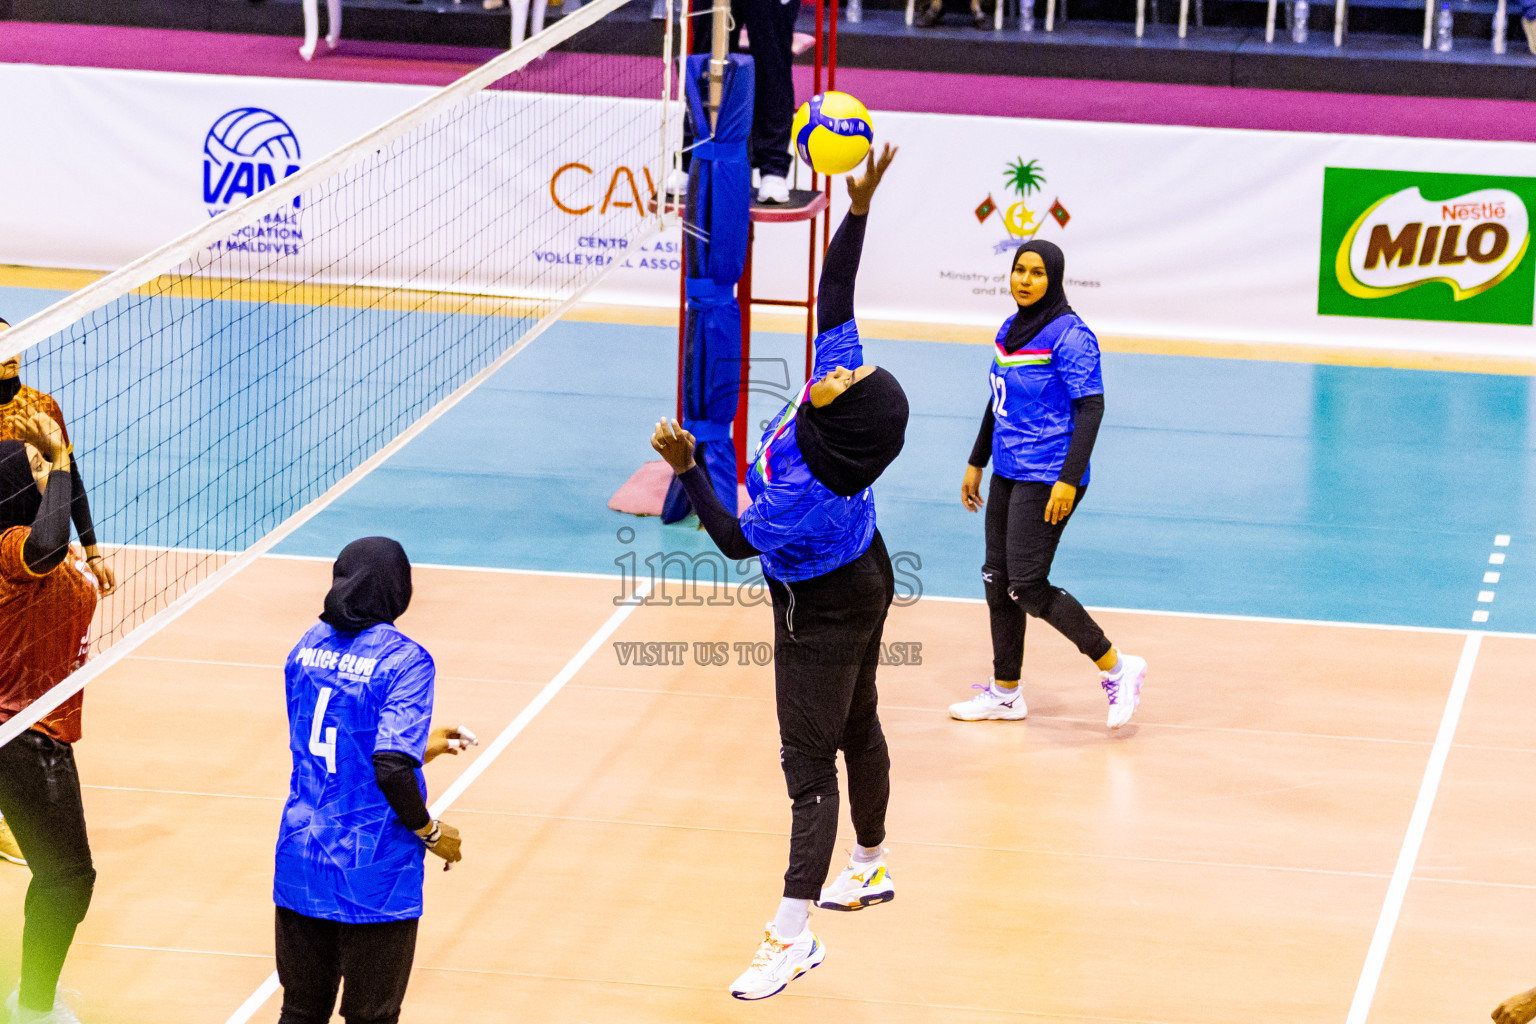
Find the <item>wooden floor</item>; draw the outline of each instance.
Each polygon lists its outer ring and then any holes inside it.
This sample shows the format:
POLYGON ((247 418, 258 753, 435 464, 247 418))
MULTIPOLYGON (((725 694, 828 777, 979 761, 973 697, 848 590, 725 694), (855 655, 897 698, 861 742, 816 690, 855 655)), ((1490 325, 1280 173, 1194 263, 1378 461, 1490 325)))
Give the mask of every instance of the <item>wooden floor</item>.
MULTIPOLYGON (((1094 669, 1052 632, 1031 623, 1025 723, 953 723, 943 709, 989 675, 984 605, 927 600, 892 611, 887 640, 921 643, 922 665, 884 668, 880 702, 894 762, 889 851, 900 898, 859 914, 814 914, 829 955, 821 968, 764 1004, 734 1002, 725 987, 747 963, 778 900, 790 816, 778 756, 770 667, 622 666, 608 641, 444 816, 463 829, 466 860, 451 872, 429 870, 417 966, 402 1019, 409 1022, 871 1022, 1105 1021, 1298 1024, 1346 1018, 1464 646, 1461 634, 1116 613, 1101 616, 1113 640, 1152 663, 1144 704, 1132 727, 1110 735, 1094 669)), ((64 977, 87 1024, 222 1024, 272 971, 271 856, 288 770, 281 660, 318 611, 330 570, 325 562, 263 558, 89 688, 79 760, 100 881, 64 977)), ((1528 799, 1536 752, 1530 640, 1486 638, 1371 1016, 1395 1024, 1481 1020, 1504 995, 1536 983, 1536 821, 1528 799)), ((438 718, 494 738, 615 613, 616 580, 418 568, 415 604, 400 624, 438 660, 438 718)), ((769 641, 772 621, 764 607, 638 607, 610 641, 769 641)), ((25 869, 0 869, 0 982, 15 977, 25 869)), ((481 749, 427 770, 436 795, 481 749)), ((251 1019, 275 1021, 276 997, 251 1019)))

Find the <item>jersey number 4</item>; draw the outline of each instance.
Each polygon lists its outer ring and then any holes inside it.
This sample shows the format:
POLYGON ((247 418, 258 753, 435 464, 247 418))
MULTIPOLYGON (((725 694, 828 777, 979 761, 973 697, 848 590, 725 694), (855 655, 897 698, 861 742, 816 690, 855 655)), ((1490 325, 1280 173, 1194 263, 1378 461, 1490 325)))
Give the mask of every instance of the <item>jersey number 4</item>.
POLYGON ((328 773, 332 774, 336 772, 335 758, 336 746, 336 730, 334 726, 324 728, 324 739, 321 738, 323 721, 332 693, 332 687, 325 687, 320 690, 314 712, 311 733, 309 739, 309 752, 324 759, 328 773))
POLYGON ((993 406, 995 416, 999 418, 1005 417, 1006 387, 1006 382, 1003 377, 993 374, 990 378, 994 397, 993 406))

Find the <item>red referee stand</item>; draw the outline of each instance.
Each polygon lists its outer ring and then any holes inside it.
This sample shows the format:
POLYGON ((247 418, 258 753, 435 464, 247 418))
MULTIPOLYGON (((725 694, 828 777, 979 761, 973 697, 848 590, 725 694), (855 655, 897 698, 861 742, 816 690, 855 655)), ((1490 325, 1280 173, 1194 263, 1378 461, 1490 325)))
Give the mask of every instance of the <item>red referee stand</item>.
MULTIPOLYGON (((745 483, 749 426, 751 310, 753 304, 804 309, 805 321, 805 375, 808 380, 813 367, 817 270, 830 240, 830 198, 832 179, 811 171, 810 189, 792 189, 789 204, 751 205, 746 261, 736 292, 741 312, 741 390, 733 425, 738 484, 745 483), (775 298, 755 297, 752 291, 753 259, 757 224, 807 223, 808 230, 805 298, 775 298)), ((835 89, 838 0, 814 0, 816 24, 814 50, 813 95, 828 90, 835 89)), ((677 418, 682 421, 687 269, 685 245, 681 260, 677 403, 677 418)), ((692 22, 690 4, 685 3, 682 12, 688 35, 684 52, 691 52, 692 22)))

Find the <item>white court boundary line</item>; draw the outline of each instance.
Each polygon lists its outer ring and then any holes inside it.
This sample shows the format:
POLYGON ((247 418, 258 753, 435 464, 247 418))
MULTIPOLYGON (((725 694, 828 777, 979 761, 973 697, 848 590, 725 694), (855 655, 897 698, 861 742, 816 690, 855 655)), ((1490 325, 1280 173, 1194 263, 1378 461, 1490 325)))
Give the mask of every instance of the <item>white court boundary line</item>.
MULTIPOLYGON (((553 699, 623 623, 642 604, 634 603, 619 606, 566 664, 501 732, 480 757, 476 758, 466 769, 430 807, 432 818, 440 817, 490 766, 522 731, 553 699)), ((278 990, 278 977, 274 970, 228 1019, 224 1024, 245 1024, 278 990)), ((648 582, 636 590, 643 597, 649 590, 648 582)))
POLYGON ((1484 635, 1477 631, 1468 631, 1439 728, 1422 780, 1408 828, 1346 1020, 1346 1024, 1365 1024, 1370 1010, 1427 827, 1484 635))
MULTIPOLYGON (((1473 634, 1493 638, 1536 640, 1536 632, 1477 630, 1459 627, 1442 627, 1331 620, 1322 620, 1212 612, 1196 612, 1089 605, 1085 609, 1094 613, 1165 617, 1247 623, 1339 628, 1433 634, 1464 637, 1473 634)), ((622 581, 650 579, 649 575, 545 569, 535 569, 412 562, 413 569, 452 571, 485 574, 622 581)), ((918 601, 980 605, 985 604, 985 598, 977 598, 922 594, 918 601)), ((281 553, 266 553, 268 559, 313 562, 332 562, 332 557, 281 553)), ((739 589, 754 582, 746 580, 721 585, 726 589, 739 589)), ((680 585, 684 582, 667 576, 666 583, 680 585)))

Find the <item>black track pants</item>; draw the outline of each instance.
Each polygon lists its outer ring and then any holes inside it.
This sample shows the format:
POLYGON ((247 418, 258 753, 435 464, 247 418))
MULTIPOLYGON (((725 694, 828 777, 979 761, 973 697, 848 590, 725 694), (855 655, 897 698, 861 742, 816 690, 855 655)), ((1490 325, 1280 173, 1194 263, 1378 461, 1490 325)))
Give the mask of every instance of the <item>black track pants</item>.
MULTIPOLYGON (((993 473, 985 510, 986 552, 983 579, 990 614, 995 680, 1018 680, 1021 674, 1027 613, 1046 621, 1074 643, 1082 654, 1097 662, 1113 647, 1099 626, 1071 594, 1051 584, 1048 577, 1060 538, 1070 517, 1052 525, 1043 518, 1052 487, 1050 483, 1014 481, 993 473)), ((1079 487, 1073 513, 1081 506, 1087 487, 1079 487)))
POLYGON ((416 919, 383 923, 349 924, 309 917, 283 907, 276 908, 276 968, 283 988, 283 1003, 279 1024, 327 1024, 335 1007, 338 989, 345 979, 340 1011, 347 1024, 397 1024, 413 963, 418 923, 416 919))
POLYGON ((877 710, 876 676, 884 621, 895 592, 893 574, 884 542, 877 531, 869 549, 857 560, 814 579, 787 584, 770 579, 775 625, 775 686, 781 741, 781 761, 793 807, 790 855, 783 896, 816 900, 827 877, 836 842, 840 803, 835 755, 842 749, 848 774, 850 810, 859 845, 874 847, 884 842, 890 761, 877 710))
POLYGON ((71 746, 30 729, 0 749, 0 810, 9 825, 33 875, 26 894, 19 1003, 30 1010, 45 1011, 53 1008, 58 980, 77 927, 90 905, 95 876, 86 830, 78 775, 71 746))

